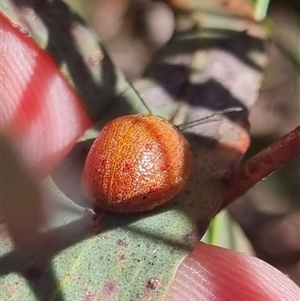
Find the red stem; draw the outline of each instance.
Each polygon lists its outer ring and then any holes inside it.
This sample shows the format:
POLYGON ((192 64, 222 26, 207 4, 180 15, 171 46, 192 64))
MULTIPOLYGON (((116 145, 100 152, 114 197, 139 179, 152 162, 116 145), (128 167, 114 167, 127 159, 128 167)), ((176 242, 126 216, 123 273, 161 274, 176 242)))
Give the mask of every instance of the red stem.
POLYGON ((294 158, 300 154, 300 125, 279 140, 272 144, 244 163, 239 167, 229 182, 225 192, 224 202, 223 203, 222 208, 226 207, 230 203, 238 197, 244 194, 257 183, 266 177, 282 167, 294 158))

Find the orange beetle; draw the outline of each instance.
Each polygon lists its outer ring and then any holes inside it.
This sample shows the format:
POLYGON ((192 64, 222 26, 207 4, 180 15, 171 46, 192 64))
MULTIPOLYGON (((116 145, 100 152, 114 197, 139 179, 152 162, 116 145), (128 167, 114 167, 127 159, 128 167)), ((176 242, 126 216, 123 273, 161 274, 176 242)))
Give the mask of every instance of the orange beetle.
POLYGON ((187 181, 191 166, 192 156, 189 144, 178 129, 163 118, 153 115, 129 115, 117 118, 109 122, 102 130, 89 151, 84 167, 81 184, 85 197, 98 207, 107 210, 118 212, 137 212, 150 210, 167 202, 180 192, 187 181))

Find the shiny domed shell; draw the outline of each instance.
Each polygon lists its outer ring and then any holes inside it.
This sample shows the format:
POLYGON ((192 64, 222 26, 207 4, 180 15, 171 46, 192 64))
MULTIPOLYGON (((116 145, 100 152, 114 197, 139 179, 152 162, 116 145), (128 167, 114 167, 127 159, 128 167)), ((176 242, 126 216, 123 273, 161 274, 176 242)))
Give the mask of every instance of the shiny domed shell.
POLYGON ((191 165, 191 156, 190 146, 179 130, 163 118, 153 115, 130 115, 117 118, 109 122, 103 129, 93 144, 86 159, 82 177, 82 187, 85 197, 98 207, 107 210, 118 212, 130 212, 147 211, 167 202, 180 192, 187 181, 191 165))

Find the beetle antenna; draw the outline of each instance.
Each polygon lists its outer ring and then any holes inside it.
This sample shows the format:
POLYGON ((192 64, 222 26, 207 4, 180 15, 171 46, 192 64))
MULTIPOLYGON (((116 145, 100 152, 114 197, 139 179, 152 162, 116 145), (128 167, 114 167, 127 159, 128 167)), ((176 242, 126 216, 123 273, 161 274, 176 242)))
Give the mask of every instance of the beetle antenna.
POLYGON ((218 115, 221 115, 233 112, 243 111, 244 109, 241 107, 234 107, 232 108, 225 109, 223 110, 217 111, 209 115, 204 117, 197 120, 192 121, 187 123, 179 124, 181 125, 177 126, 178 128, 178 129, 182 131, 195 126, 199 123, 203 121, 211 118, 218 115))
POLYGON ((149 114, 153 114, 152 113, 150 109, 143 99, 139 93, 132 84, 131 86, 130 84, 130 86, 120 93, 119 95, 121 95, 128 91, 130 88, 133 89, 133 90, 136 94, 137 96, 140 100, 148 112, 149 114))

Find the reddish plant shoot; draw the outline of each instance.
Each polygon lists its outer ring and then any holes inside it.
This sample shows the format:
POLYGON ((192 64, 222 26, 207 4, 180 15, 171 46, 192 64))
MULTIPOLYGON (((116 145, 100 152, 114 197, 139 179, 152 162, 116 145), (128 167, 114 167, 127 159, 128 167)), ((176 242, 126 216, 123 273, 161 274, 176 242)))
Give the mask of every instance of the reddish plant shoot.
POLYGON ((300 125, 279 140, 272 144, 244 163, 239 167, 230 180, 226 189, 222 208, 226 207, 230 203, 238 197, 244 194, 257 183, 266 177, 282 167, 291 160, 300 155, 300 125))
POLYGON ((0 13, 0 71, 1 101, 0 130, 14 139, 13 141, 28 165, 37 171, 43 177, 49 174, 60 160, 71 150, 73 145, 78 138, 93 122, 71 86, 60 72, 53 59, 26 34, 16 24, 12 24, 7 18, 0 13))

